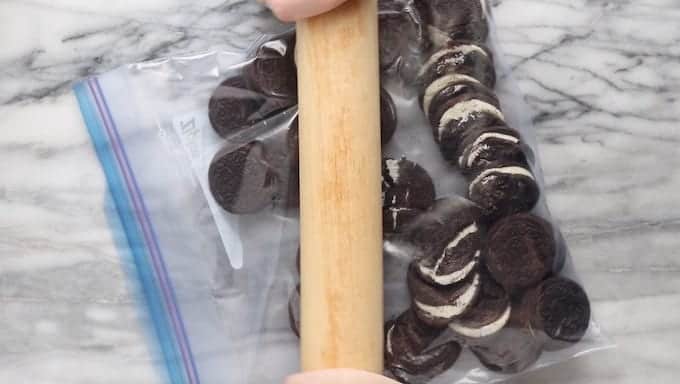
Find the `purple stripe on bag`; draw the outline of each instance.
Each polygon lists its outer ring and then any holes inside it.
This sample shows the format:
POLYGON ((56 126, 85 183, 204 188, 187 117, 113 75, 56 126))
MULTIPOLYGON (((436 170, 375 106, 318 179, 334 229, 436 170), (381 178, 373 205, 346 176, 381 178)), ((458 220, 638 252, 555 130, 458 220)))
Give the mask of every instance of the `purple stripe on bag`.
POLYGON ((88 86, 93 96, 108 135, 126 185, 135 209, 134 213, 141 225, 145 241, 150 252, 152 262, 160 283, 161 290, 166 304, 180 349, 185 369, 190 383, 200 384, 195 364, 182 319, 177 307, 175 296, 172 286, 168 279, 168 274, 156 237, 150 224, 149 216, 130 165, 115 124, 103 96, 100 85, 96 79, 88 80, 88 86))

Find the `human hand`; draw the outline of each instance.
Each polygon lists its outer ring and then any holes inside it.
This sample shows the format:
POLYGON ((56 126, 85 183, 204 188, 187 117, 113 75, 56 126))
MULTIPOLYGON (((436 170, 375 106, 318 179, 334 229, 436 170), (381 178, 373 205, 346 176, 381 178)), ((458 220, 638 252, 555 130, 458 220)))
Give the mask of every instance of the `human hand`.
POLYGON ((397 382, 380 375, 363 371, 350 369, 334 369, 330 370, 315 371, 293 375, 287 378, 285 384, 398 384, 397 382))
POLYGON ((289 22, 291 21, 295 21, 320 14, 330 10, 342 4, 345 0, 260 0, 272 10, 273 12, 280 20, 289 22))

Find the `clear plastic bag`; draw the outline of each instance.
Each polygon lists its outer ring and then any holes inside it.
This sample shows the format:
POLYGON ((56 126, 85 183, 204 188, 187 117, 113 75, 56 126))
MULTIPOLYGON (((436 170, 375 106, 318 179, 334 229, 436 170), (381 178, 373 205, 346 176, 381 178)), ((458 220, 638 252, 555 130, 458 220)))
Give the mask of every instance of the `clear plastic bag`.
MULTIPOLYGON (((495 43, 492 18, 486 5, 475 0, 441 1, 380 1, 382 104, 385 284, 386 374, 414 383, 490 383, 610 346, 594 321, 573 271, 572 259, 547 207, 533 129, 528 112, 495 43), (528 268, 520 268, 507 261, 520 254, 528 268)), ((298 271, 298 180, 296 87, 294 53, 295 34, 292 30, 278 36, 264 36, 247 52, 209 52, 129 65, 77 84, 75 90, 89 131, 108 180, 144 292, 170 383, 277 383, 298 368, 298 343, 296 335, 298 271)))

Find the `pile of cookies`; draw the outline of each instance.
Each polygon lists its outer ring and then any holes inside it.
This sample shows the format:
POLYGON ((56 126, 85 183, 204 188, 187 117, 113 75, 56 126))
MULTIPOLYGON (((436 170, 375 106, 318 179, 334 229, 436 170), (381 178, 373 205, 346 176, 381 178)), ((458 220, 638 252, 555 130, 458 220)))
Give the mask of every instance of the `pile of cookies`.
MULTIPOLYGON (((294 60, 295 34, 291 32, 264 42, 245 65, 221 83, 213 92, 208 105, 208 114, 211 125, 216 134, 225 139, 225 147, 214 156, 208 171, 209 188, 216 202, 226 211, 233 214, 251 214, 271 209, 285 214, 294 212, 299 206, 299 171, 297 118, 293 116, 284 126, 274 130, 266 127, 280 124, 275 120, 297 104, 297 91, 296 68, 294 60), (248 133, 259 132, 258 128, 268 129, 267 134, 251 138, 248 133)), ((381 139, 383 146, 390 141, 397 127, 397 109, 389 93, 381 88, 381 139)))
MULTIPOLYGON (((416 90, 418 104, 429 126, 426 135, 431 135, 451 173, 461 173, 467 181, 467 196, 437 198, 435 185, 426 167, 404 158, 384 158, 382 166, 383 223, 386 249, 398 249, 410 259, 405 281, 410 295, 410 307, 385 325, 385 369, 402 382, 423 383, 451 368, 465 349, 470 350, 487 370, 511 374, 528 368, 543 352, 569 347, 583 338, 590 323, 590 304, 586 294, 579 284, 562 275, 563 256, 558 250, 557 230, 545 219, 533 213, 541 194, 533 168, 533 155, 518 131, 507 125, 500 102, 494 91, 496 76, 493 55, 485 44, 489 31, 484 0, 380 0, 380 65, 384 76, 398 76, 407 88, 416 90)), ((210 190, 218 204, 230 214, 253 214, 267 209, 294 214, 299 204, 298 125, 293 113, 284 126, 252 138, 243 132, 256 131, 298 103, 294 56, 295 36, 293 31, 263 43, 245 65, 216 88, 209 103, 210 123, 217 134, 226 139, 224 148, 215 155, 208 170, 210 190)), ((381 90, 381 130, 383 146, 391 140, 397 126, 397 108, 388 91, 381 90)), ((299 285, 289 301, 290 325, 297 335, 299 328, 299 285)), ((390 259, 390 252, 386 251, 386 264, 390 259)))
MULTIPOLYGON (((404 158, 397 160, 387 158, 383 162, 383 193, 386 251, 386 264, 397 258, 389 253, 395 250, 411 259, 406 276, 411 306, 385 325, 385 366, 394 377, 405 383, 424 383, 452 367, 466 346, 483 366, 492 371, 504 373, 517 373, 531 366, 544 352, 570 347, 585 335, 590 323, 590 305, 586 292, 575 282, 559 274, 564 260, 559 260, 554 228, 548 221, 527 211, 511 214, 499 219, 487 215, 478 204, 459 196, 434 199, 435 193, 431 178, 422 167, 404 158)), ((299 285, 289 301, 290 325, 297 335, 299 330, 299 285)))
POLYGON ((524 370, 537 360, 543 351, 566 348, 584 337, 590 321, 590 306, 586 293, 577 283, 560 275, 554 231, 550 223, 539 216, 526 212, 509 215, 491 222, 478 205, 462 197, 451 197, 436 200, 428 210, 411 221, 399 236, 390 238, 391 248, 399 247, 409 251, 413 260, 408 268, 407 283, 411 299, 411 307, 398 317, 386 324, 385 345, 386 366, 394 376, 404 382, 424 382, 456 363, 462 346, 468 347, 485 367, 496 372, 514 373, 524 370), (457 352, 442 355, 441 348, 457 352))
MULTIPOLYGON (((385 345, 386 368, 402 382, 423 382, 443 372, 456 362, 463 346, 467 346, 485 367, 496 372, 514 373, 525 369, 538 359, 543 351, 567 347, 584 336, 590 321, 590 306, 586 293, 576 282, 558 275, 562 262, 558 258, 554 229, 548 221, 530 212, 538 202, 540 191, 530 164, 531 154, 517 131, 506 124, 499 101, 493 90, 496 78, 492 54, 484 44, 488 31, 483 3, 477 0, 420 0, 415 2, 428 35, 427 53, 418 73, 419 104, 432 130, 432 134, 444 159, 468 178, 468 199, 460 197, 440 199, 419 215, 412 214, 413 207, 397 208, 389 207, 392 220, 385 230, 402 233, 395 241, 410 251, 413 261, 408 270, 407 283, 411 298, 411 308, 386 324, 385 345)), ((389 195, 394 187, 385 181, 394 179, 389 170, 382 175, 389 195)), ((410 185, 411 195, 430 184, 422 181, 420 186, 410 185)), ((411 180, 426 180, 422 175, 411 180)), ((420 200, 412 195, 411 202, 420 200)))

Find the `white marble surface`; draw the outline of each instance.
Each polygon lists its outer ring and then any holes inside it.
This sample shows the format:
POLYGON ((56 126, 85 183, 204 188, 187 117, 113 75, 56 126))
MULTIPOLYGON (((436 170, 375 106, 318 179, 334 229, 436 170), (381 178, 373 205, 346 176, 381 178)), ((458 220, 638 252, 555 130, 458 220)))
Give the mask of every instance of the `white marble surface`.
MULTIPOLYGON (((0 383, 152 383, 161 381, 151 363, 123 268, 106 223, 105 182, 69 88, 73 80, 126 63, 182 52, 213 48, 243 47, 252 39, 254 30, 270 30, 267 13, 252 0, 154 0, 117 2, 98 0, 4 0, 0 2, 0 240, 0 383)), ((526 375, 515 383, 676 383, 680 377, 680 197, 680 3, 676 0, 495 0, 495 11, 501 43, 530 105, 537 126, 550 206, 559 220, 575 259, 575 264, 593 300, 597 319, 619 347, 526 375)))

